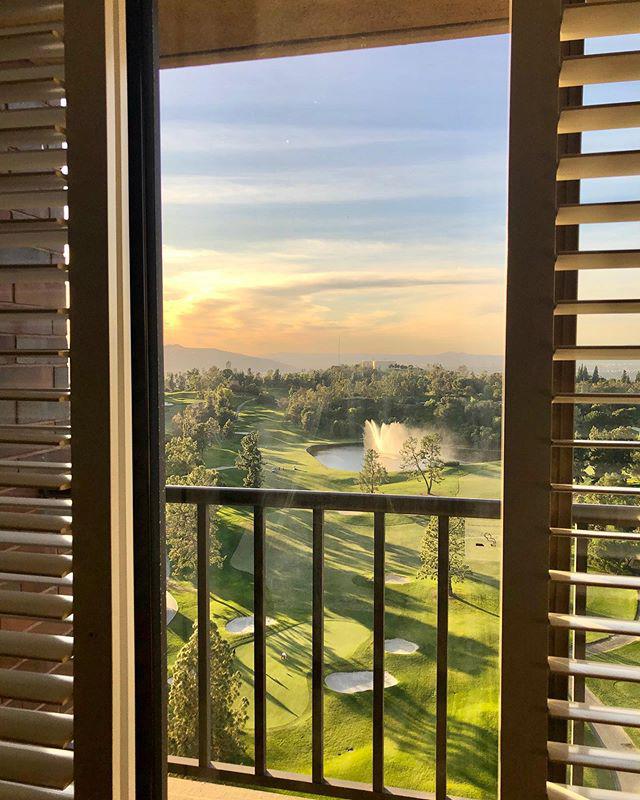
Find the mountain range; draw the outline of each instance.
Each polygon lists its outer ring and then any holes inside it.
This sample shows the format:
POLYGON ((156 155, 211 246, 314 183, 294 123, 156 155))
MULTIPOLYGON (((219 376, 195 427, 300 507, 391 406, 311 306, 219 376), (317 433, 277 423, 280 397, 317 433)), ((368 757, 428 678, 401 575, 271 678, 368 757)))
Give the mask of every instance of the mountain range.
POLYGON ((463 366, 477 372, 501 372, 503 367, 503 356, 451 352, 423 355, 409 354, 352 353, 342 355, 321 353, 300 353, 286 352, 271 354, 267 356, 254 356, 211 348, 196 348, 173 344, 164 347, 165 372, 183 372, 193 368, 206 369, 214 366, 222 369, 229 364, 235 369, 262 372, 278 369, 282 372, 300 371, 326 368, 338 363, 351 365, 365 361, 382 361, 423 367, 439 363, 448 370, 463 366))

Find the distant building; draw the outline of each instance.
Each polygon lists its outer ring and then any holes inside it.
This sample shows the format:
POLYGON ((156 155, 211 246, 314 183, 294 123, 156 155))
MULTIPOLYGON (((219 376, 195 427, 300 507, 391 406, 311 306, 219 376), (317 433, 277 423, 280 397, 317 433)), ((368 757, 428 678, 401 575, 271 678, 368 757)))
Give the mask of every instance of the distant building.
POLYGON ((409 368, 410 365, 400 364, 394 361, 375 360, 368 362, 364 362, 366 366, 369 366, 377 371, 384 372, 395 370, 405 370, 409 368))

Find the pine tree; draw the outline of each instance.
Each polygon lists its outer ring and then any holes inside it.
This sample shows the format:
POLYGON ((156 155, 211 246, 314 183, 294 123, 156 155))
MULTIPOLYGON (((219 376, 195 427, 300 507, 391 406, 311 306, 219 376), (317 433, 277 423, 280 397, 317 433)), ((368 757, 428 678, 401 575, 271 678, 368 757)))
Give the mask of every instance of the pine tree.
MULTIPOLYGON (((451 518, 449 525, 449 554, 448 593, 449 597, 454 597, 453 582, 464 582, 471 570, 469 565, 466 561, 465 518, 451 518)), ((420 554, 420 566, 417 572, 417 579, 423 579, 428 578, 437 579, 439 562, 438 555, 438 517, 430 518, 423 535, 420 554)))
MULTIPOLYGON (((197 567, 197 510, 193 505, 169 503, 166 508, 166 536, 167 550, 172 572, 176 577, 183 578, 193 575, 197 567)), ((197 465, 188 475, 170 475, 167 479, 168 485, 203 486, 218 486, 219 476, 216 470, 197 465)), ((220 567, 223 561, 220 551, 220 543, 217 535, 215 507, 209 506, 209 565, 220 567)))
MULTIPOLYGON (((221 637, 216 625, 212 621, 210 631, 210 682, 209 699, 211 711, 211 758, 215 761, 239 761, 245 755, 242 745, 242 730, 247 720, 248 699, 240 697, 241 678, 233 663, 233 650, 221 637)), ((199 755, 198 738, 199 699, 198 692, 198 649, 197 622, 189 639, 179 652, 174 667, 168 702, 168 747, 171 755, 194 758, 199 755)))
POLYGON ((194 468, 202 463, 199 453, 197 442, 189 436, 177 436, 169 439, 166 443, 165 447, 166 469, 167 473, 173 475, 186 475, 194 468))
POLYGON ((248 487, 258 488, 262 486, 263 478, 263 458, 258 443, 258 433, 254 431, 248 434, 242 438, 238 455, 236 459, 235 466, 244 473, 243 482, 243 486, 248 487))
POLYGON ((599 366, 595 365, 591 380, 592 383, 597 383, 601 380, 600 379, 598 367, 599 366))
POLYGON ((624 384, 630 384, 630 378, 628 372, 625 370, 622 371, 621 382, 624 384))
POLYGON ((388 474, 386 469, 380 462, 379 455, 375 449, 368 449, 365 454, 362 469, 359 475, 358 481, 363 492, 374 493, 377 491, 381 484, 386 483, 388 479, 388 474))

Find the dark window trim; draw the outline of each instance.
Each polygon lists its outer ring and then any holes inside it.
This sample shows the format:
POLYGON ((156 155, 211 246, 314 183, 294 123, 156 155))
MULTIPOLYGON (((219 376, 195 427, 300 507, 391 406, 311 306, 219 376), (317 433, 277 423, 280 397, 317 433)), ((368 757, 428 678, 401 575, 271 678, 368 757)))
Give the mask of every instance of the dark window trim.
POLYGON ((128 0, 127 9, 128 118, 131 287, 134 559, 135 603, 136 712, 136 789, 138 797, 165 800, 167 764, 166 733, 166 630, 163 443, 164 439, 161 238, 157 24, 156 0, 128 0))

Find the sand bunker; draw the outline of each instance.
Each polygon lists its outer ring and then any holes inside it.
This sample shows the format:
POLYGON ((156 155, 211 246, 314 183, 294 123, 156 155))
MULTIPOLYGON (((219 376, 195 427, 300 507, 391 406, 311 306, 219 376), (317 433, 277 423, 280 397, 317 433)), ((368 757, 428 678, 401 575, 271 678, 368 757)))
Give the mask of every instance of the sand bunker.
MULTIPOLYGON (((351 694, 368 691, 373 691, 373 671, 363 671, 361 672, 348 672, 332 673, 326 677, 325 682, 327 687, 339 693, 351 694)), ((388 672, 384 672, 384 687, 388 688, 397 684, 398 680, 388 672)))
POLYGON ((405 584, 410 582, 410 577, 400 575, 392 572, 388 572, 385 576, 385 584, 405 584))
POLYGON ((400 638, 395 638, 385 641, 385 650, 387 653, 396 654, 407 655, 415 653, 419 648, 416 643, 400 638))
POLYGON ((166 594, 166 624, 169 625, 178 612, 178 604, 175 598, 167 591, 166 594))
MULTIPOLYGON (((225 627, 228 632, 236 635, 245 634, 250 634, 254 632, 254 617, 252 614, 251 616, 239 617, 233 619, 227 623, 225 627)), ((266 617, 266 625, 271 626, 275 624, 275 620, 269 617, 266 617)))

